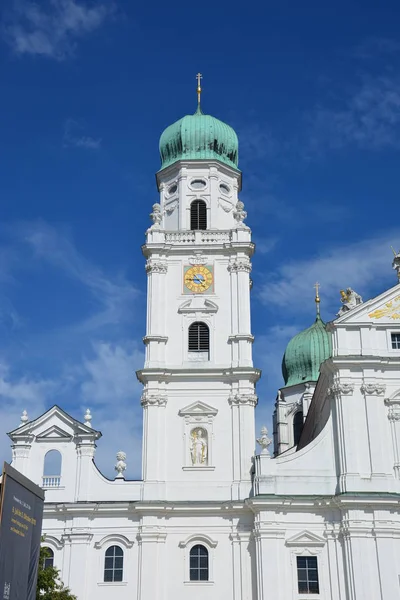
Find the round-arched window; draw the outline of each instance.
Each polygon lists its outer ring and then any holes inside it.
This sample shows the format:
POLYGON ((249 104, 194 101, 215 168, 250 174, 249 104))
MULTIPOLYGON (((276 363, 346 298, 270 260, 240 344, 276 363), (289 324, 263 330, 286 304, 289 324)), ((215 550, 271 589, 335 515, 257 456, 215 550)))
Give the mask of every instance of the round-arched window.
POLYGON ((207 206, 204 200, 194 200, 190 206, 190 226, 191 230, 207 230, 207 206))
POLYGON ((43 476, 42 480, 44 488, 52 488, 59 487, 61 482, 61 477, 62 457, 60 452, 56 449, 52 449, 47 452, 44 459, 43 472, 43 476))
POLYGON ((207 549, 204 545, 197 544, 191 548, 190 553, 190 581, 209 581, 209 554, 207 549))
POLYGON ((104 574, 104 582, 119 582, 123 581, 123 569, 124 553, 121 547, 116 545, 113 545, 108 548, 105 553, 104 574))

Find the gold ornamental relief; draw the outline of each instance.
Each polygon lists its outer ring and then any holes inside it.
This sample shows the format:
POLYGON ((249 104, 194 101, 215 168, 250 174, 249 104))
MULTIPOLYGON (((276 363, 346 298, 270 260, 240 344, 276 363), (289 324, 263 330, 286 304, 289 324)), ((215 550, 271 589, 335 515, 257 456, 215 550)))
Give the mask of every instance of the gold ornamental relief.
POLYGON ((392 300, 386 303, 383 308, 376 309, 375 311, 369 314, 369 317, 375 319, 379 319, 383 317, 387 317, 396 320, 400 320, 400 296, 398 296, 392 300))

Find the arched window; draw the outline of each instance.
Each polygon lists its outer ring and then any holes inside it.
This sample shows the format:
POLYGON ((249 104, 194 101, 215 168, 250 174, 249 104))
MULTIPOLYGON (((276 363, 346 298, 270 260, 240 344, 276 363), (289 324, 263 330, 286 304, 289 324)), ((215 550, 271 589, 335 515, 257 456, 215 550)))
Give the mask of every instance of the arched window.
POLYGON ((108 548, 105 553, 104 578, 104 582, 121 582, 123 579, 123 551, 121 547, 115 545, 108 548))
POLYGON ((52 549, 48 547, 44 547, 46 554, 43 565, 45 569, 54 566, 54 553, 52 549))
POLYGON ((195 200, 191 203, 190 210, 190 226, 191 230, 207 230, 207 208, 206 203, 202 200, 195 200))
POLYGON ((208 326, 202 322, 194 322, 189 326, 188 337, 188 348, 189 352, 209 352, 209 345, 210 339, 208 326))
POLYGON ((43 482, 43 487, 50 488, 59 487, 61 480, 61 469, 62 459, 61 454, 58 450, 54 450, 54 449, 47 452, 44 459, 43 482))
POLYGON ((209 581, 209 556, 207 548, 204 546, 199 544, 192 547, 190 551, 190 581, 209 581))
POLYGON ((296 445, 299 443, 303 427, 303 413, 302 411, 298 411, 295 415, 293 421, 293 427, 294 445, 296 445))

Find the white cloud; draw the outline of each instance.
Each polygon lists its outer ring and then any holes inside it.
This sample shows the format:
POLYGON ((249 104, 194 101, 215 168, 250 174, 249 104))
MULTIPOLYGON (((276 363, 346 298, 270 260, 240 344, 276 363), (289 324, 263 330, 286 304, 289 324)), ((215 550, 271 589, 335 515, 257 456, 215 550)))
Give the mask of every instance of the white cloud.
POLYGON ((400 238, 400 231, 396 231, 388 231, 385 235, 324 250, 323 254, 306 259, 287 262, 270 275, 270 280, 263 285, 259 294, 259 298, 264 304, 280 306, 286 314, 296 314, 305 311, 309 312, 314 294, 313 285, 318 280, 321 284, 321 296, 324 304, 328 300, 325 306, 337 311, 340 307, 339 290, 350 286, 362 295, 368 294, 370 289, 374 287, 395 285, 396 281, 391 268, 392 255, 390 245, 397 245, 400 238), (304 301, 308 296, 309 302, 304 301))
POLYGON ((43 413, 46 405, 58 389, 58 384, 52 380, 48 380, 26 376, 19 377, 14 377, 8 364, 3 361, 0 365, 0 421, 1 425, 0 440, 0 458, 10 461, 11 459, 10 441, 6 433, 18 427, 19 425, 19 418, 23 410, 27 410, 28 414, 32 419, 37 417, 43 413))
POLYGON ((14 0, 6 15, 6 21, 3 31, 5 39, 18 55, 27 54, 38 55, 60 60, 74 54, 77 39, 99 28, 111 10, 111 5, 103 3, 91 3, 74 0, 46 0, 39 4, 25 0, 14 0))
POLYGON ((25 408, 39 404, 43 404, 49 393, 54 391, 55 387, 55 382, 50 380, 39 380, 31 379, 27 377, 23 377, 15 381, 10 377, 10 368, 5 362, 0 365, 0 396, 3 402, 13 405, 23 405, 25 408))
POLYGON ((381 76, 375 78, 367 77, 341 102, 342 106, 338 108, 332 108, 320 106, 308 116, 309 129, 308 133, 309 139, 305 152, 314 153, 324 152, 328 148, 339 149, 351 144, 355 145, 361 148, 378 150, 386 147, 399 148, 400 102, 400 81, 398 77, 381 76))
POLYGON ((91 150, 98 150, 101 148, 101 144, 102 140, 99 138, 94 138, 90 136, 81 135, 82 126, 76 121, 68 118, 64 126, 64 132, 63 141, 64 147, 74 147, 83 148, 91 150))
POLYGON ((131 399, 136 385, 135 371, 143 366, 144 354, 136 348, 136 344, 112 344, 105 342, 96 342, 93 346, 95 358, 85 359, 83 365, 88 377, 81 386, 82 396, 87 401, 94 399, 97 404, 106 405, 122 402, 131 399))
POLYGON ((143 366, 144 356, 143 352, 138 350, 135 344, 129 342, 116 344, 102 342, 94 344, 94 357, 84 360, 83 365, 84 372, 81 386, 82 416, 85 409, 89 407, 93 415, 92 426, 104 432, 104 437, 99 441, 96 456, 96 460, 107 476, 112 476, 112 470, 116 453, 120 450, 127 452, 127 476, 139 478, 141 474, 142 414, 142 409, 139 401, 142 388, 135 376, 135 371, 143 366))
MULTIPOLYGON (((110 276, 79 253, 73 242, 54 228, 43 222, 21 223, 4 231, 12 236, 13 262, 7 273, 6 281, 12 281, 13 269, 20 268, 34 269, 35 264, 42 266, 46 264, 49 274, 52 267, 77 282, 88 291, 96 302, 92 315, 84 320, 78 320, 75 326, 60 324, 58 328, 40 332, 40 336, 31 338, 24 351, 29 348, 34 348, 46 357, 45 370, 51 372, 51 379, 44 379, 37 371, 34 376, 27 375, 20 369, 12 372, 7 365, 0 367, 0 420, 3 432, 17 427, 21 411, 27 408, 30 418, 34 419, 56 402, 81 421, 86 408, 91 408, 93 415, 93 426, 103 431, 105 436, 98 443, 97 462, 106 475, 112 476, 116 451, 125 450, 128 456, 128 475, 140 476, 142 413, 140 403, 141 386, 135 377, 135 371, 143 366, 144 356, 142 347, 120 338, 122 327, 136 315, 133 308, 138 292, 123 275, 114 274, 110 276), (76 406, 80 406, 80 414, 76 414, 76 406), (62 348, 72 348, 72 354, 62 348), (55 350, 49 356, 49 348, 55 350)), ((0 436, 0 455, 9 459, 10 455, 8 438, 0 436)))
POLYGON ((100 469, 106 476, 113 477, 113 468, 116 453, 121 449, 127 453, 127 476, 138 478, 141 474, 142 412, 140 404, 141 386, 135 377, 135 371, 143 366, 144 356, 132 342, 121 342, 117 344, 96 341, 93 345, 93 356, 89 358, 82 357, 81 363, 78 356, 76 364, 52 380, 48 380, 26 376, 15 377, 7 364, 0 364, 0 420, 2 427, 0 434, 0 457, 7 460, 11 458, 10 441, 5 432, 18 428, 20 416, 23 410, 27 410, 29 418, 34 419, 41 415, 51 406, 57 403, 74 417, 83 422, 83 417, 87 407, 91 410, 93 417, 92 424, 94 428, 103 432, 103 437, 99 440, 96 455, 96 461, 100 469), (71 411, 67 398, 74 388, 74 407, 71 411), (80 404, 80 411, 76 410, 76 404, 80 404))
POLYGON ((84 321, 78 324, 80 331, 91 331, 110 324, 117 324, 132 316, 132 306, 139 292, 122 274, 115 274, 111 277, 107 275, 98 267, 83 257, 69 239, 61 234, 54 228, 43 222, 37 222, 20 224, 15 231, 17 241, 26 243, 33 251, 36 258, 44 261, 63 271, 72 278, 80 283, 89 290, 99 305, 99 310, 84 321))

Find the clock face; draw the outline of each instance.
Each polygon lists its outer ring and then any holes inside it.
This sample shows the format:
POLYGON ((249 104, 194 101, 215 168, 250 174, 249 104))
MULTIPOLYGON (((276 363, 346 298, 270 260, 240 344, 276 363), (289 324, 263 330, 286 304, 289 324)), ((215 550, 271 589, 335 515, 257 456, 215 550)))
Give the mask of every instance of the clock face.
POLYGON ((194 265, 194 266, 185 268, 184 277, 184 288, 185 293, 202 293, 209 289, 213 286, 214 280, 211 266, 194 265))

